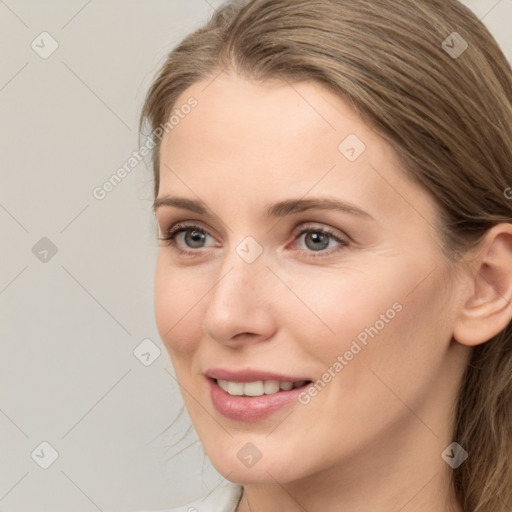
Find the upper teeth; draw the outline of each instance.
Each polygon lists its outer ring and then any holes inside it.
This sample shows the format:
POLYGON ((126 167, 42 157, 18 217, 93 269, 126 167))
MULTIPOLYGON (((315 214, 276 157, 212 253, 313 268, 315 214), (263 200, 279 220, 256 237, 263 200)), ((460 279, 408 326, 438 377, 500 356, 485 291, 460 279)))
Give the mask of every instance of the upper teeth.
POLYGON ((220 388, 227 392, 229 394, 235 396, 240 396, 244 395, 256 397, 266 394, 273 394, 278 392, 281 390, 288 391, 296 387, 303 386, 307 381, 290 382, 286 381, 280 382, 276 380, 263 381, 247 382, 247 383, 227 381, 218 379, 217 382, 220 388))

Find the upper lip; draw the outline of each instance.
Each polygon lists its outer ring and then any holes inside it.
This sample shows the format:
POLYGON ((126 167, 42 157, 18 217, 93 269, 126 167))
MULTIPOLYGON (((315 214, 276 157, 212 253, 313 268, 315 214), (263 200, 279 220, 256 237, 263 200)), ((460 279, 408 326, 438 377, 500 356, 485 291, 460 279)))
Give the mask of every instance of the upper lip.
POLYGON ((307 381, 311 380, 310 378, 301 376, 295 376, 285 375, 277 373, 249 368, 240 370, 217 368, 212 368, 205 372, 206 376, 213 379, 217 379, 234 382, 251 382, 275 380, 281 382, 290 382, 307 381))

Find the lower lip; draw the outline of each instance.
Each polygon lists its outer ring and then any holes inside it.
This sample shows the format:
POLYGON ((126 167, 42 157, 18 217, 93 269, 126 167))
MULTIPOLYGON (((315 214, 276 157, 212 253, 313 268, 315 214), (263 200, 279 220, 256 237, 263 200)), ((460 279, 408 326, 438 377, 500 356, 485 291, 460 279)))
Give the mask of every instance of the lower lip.
POLYGON ((298 401, 298 395, 305 390, 310 383, 304 386, 287 391, 280 391, 274 394, 264 395, 256 397, 240 396, 232 396, 220 388, 214 379, 207 378, 212 402, 217 411, 227 418, 240 421, 255 421, 269 416, 281 408, 298 401))

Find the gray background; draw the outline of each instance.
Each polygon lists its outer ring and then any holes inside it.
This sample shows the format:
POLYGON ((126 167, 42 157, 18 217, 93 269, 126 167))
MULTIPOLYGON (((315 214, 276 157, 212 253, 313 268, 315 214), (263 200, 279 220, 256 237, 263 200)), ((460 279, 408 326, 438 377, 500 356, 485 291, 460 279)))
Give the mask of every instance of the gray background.
MULTIPOLYGON (((0 512, 59 512, 130 511, 147 508, 165 508, 192 501, 223 481, 205 458, 185 412, 170 363, 155 326, 153 308, 153 275, 156 256, 156 223, 151 215, 152 187, 149 159, 140 163, 101 201, 92 196, 140 146, 137 122, 144 95, 157 68, 168 51, 191 30, 204 22, 220 0, 80 1, 0 0, 0 104, 1 136, 0 229, 2 246, 0 272, 0 512), (48 32, 59 46, 47 59, 40 56, 51 49, 51 40, 41 32, 48 32), (41 467, 52 461, 52 449, 42 443, 49 443, 59 456, 46 470, 41 467), (159 435, 176 418, 173 428, 159 435)), ((512 60, 512 0, 469 0, 465 1, 487 25, 512 60)))

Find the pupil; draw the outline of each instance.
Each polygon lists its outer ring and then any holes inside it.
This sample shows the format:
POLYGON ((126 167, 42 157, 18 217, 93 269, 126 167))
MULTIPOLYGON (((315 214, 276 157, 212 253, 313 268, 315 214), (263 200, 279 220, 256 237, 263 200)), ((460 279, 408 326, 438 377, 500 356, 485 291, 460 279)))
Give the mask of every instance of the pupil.
POLYGON ((316 251, 318 250, 325 249, 329 243, 329 237, 322 233, 317 232, 315 233, 308 233, 305 238, 306 244, 309 248, 316 251), (314 245, 310 246, 308 245, 308 241, 312 241, 314 245))
POLYGON ((205 241, 204 240, 204 234, 197 231, 187 231, 186 236, 186 241, 187 245, 194 247, 201 247, 201 242, 205 241))

